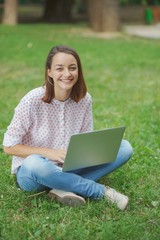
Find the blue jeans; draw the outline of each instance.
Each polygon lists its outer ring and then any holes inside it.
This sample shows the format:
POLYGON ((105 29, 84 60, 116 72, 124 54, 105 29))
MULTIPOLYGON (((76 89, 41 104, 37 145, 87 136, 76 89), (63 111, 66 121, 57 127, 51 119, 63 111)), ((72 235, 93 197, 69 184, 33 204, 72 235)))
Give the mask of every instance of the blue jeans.
POLYGON ((57 166, 54 162, 47 159, 38 155, 31 155, 24 159, 23 163, 19 168, 17 172, 17 182, 21 189, 28 191, 41 191, 47 188, 51 189, 53 188, 72 192, 82 196, 83 197, 100 198, 104 196, 105 186, 96 182, 101 177, 110 173, 121 166, 129 160, 133 152, 132 148, 129 142, 125 140, 122 140, 116 160, 114 162, 92 167, 82 169, 68 172, 63 172, 61 167, 57 166))

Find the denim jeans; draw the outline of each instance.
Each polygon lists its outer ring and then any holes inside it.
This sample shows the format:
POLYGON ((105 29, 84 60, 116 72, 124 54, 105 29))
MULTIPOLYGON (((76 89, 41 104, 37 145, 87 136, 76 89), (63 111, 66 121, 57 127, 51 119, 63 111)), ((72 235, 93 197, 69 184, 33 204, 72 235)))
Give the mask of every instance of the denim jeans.
POLYGON ((92 167, 88 167, 83 169, 67 172, 63 172, 61 167, 57 166, 54 162, 41 156, 37 155, 31 155, 24 159, 23 163, 19 168, 17 172, 17 182, 21 189, 28 191, 35 191, 33 190, 39 191, 44 190, 47 188, 51 189, 53 188, 72 192, 82 196, 83 197, 89 197, 97 199, 103 197, 105 192, 105 186, 96 182, 100 178, 112 172, 121 166, 129 160, 131 156, 133 151, 131 146, 129 142, 125 140, 122 140, 118 153, 116 160, 114 162, 92 167))

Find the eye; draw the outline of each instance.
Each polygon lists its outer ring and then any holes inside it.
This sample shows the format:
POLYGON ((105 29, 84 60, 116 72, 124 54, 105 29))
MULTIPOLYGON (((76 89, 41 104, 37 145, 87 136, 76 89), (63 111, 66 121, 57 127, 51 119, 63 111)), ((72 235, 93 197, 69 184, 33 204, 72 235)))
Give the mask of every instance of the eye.
POLYGON ((69 68, 70 71, 74 71, 77 70, 77 67, 75 66, 69 68))
POLYGON ((57 70, 56 71, 60 72, 64 69, 60 67, 55 69, 57 70))

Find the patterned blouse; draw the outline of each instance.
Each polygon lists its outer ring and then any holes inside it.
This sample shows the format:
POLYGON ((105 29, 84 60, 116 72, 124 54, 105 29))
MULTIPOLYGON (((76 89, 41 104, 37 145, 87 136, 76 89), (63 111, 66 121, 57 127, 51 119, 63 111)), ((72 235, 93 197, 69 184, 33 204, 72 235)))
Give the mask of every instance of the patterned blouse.
MULTIPOLYGON (((63 102, 55 99, 49 104, 42 101, 41 99, 44 95, 45 91, 45 87, 39 87, 31 91, 23 97, 18 105, 15 109, 15 113, 13 118, 4 136, 3 145, 6 146, 14 146, 18 144, 23 144, 29 146, 49 148, 63 148, 67 149, 70 137, 73 134, 92 131, 93 127, 92 112, 92 101, 91 97, 89 93, 86 94, 84 98, 77 103, 70 98, 63 102)), ((11 173, 15 174, 18 167, 22 164, 23 158, 13 156, 11 173)))

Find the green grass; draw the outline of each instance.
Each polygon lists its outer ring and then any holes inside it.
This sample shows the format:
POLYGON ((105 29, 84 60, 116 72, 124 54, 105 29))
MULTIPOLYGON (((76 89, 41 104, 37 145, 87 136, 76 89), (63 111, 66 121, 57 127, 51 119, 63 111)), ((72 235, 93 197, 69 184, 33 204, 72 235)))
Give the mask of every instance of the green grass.
POLYGON ((127 126, 125 137, 130 141, 134 149, 134 154, 131 160, 124 166, 108 176, 103 178, 99 181, 125 193, 130 199, 128 210, 124 212, 118 210, 104 200, 97 201, 89 200, 82 208, 71 208, 49 200, 45 193, 34 195, 17 190, 15 182, 15 177, 10 174, 11 157, 5 155, 0 144, 0 203, 1 207, 0 214, 0 239, 7 240, 38 240, 66 240, 78 239, 89 240, 93 239, 100 240, 159 240, 160 236, 160 189, 159 185, 160 181, 159 167, 160 161, 160 100, 159 96, 160 82, 160 42, 155 40, 149 40, 124 36, 114 39, 101 39, 96 37, 88 37, 82 33, 86 30, 84 26, 62 25, 40 25, 21 25, 14 27, 0 26, 0 127, 0 140, 2 145, 3 135, 13 115, 15 107, 23 95, 32 89, 43 84, 44 78, 44 64, 48 53, 51 47, 57 44, 64 44, 72 46, 79 52, 82 62, 85 77, 89 91, 93 98, 93 112, 95 129, 125 125, 127 126))

